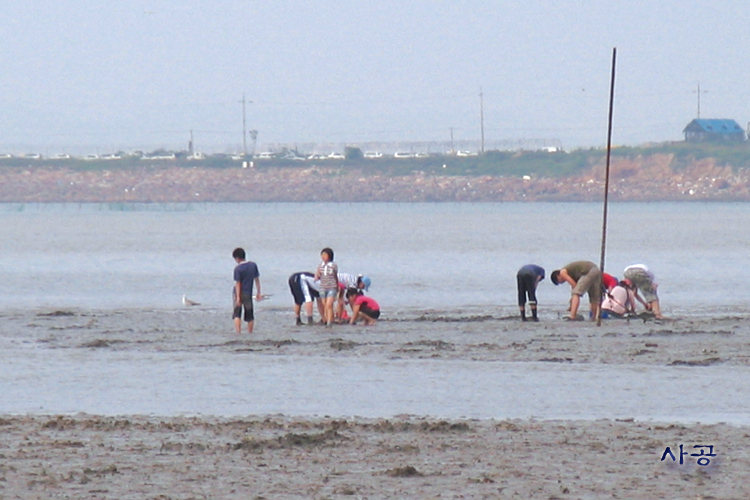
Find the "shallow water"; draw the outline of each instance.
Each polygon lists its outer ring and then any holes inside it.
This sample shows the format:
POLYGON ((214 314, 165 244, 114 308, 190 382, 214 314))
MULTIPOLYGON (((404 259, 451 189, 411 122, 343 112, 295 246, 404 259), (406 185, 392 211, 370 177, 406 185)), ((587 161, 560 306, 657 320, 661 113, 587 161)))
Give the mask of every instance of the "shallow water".
POLYGON ((656 273, 664 312, 687 321, 673 326, 634 325, 596 330, 590 325, 561 325, 570 290, 543 282, 539 290, 542 323, 536 326, 504 321, 504 316, 515 315, 515 272, 523 263, 536 262, 549 271, 574 259, 599 260, 601 212, 596 204, 508 204, 218 204, 192 205, 3 205, 0 215, 0 413, 199 414, 232 415, 269 414, 382 417, 405 413, 450 418, 630 418, 654 420, 749 423, 748 356, 740 355, 750 333, 744 328, 750 285, 738 270, 749 268, 750 212, 743 204, 614 204, 610 211, 607 263, 616 275, 628 264, 645 261, 656 273), (333 246, 341 271, 368 274, 374 282, 370 293, 383 305, 384 317, 369 342, 342 327, 331 335, 290 328, 291 303, 285 279, 293 272, 313 269, 323 246, 333 246), (233 247, 244 246, 260 267, 264 292, 274 297, 258 305, 257 343, 233 345, 229 312, 233 247), (669 366, 673 361, 719 359, 712 366, 669 366), (276 339, 292 342, 288 351, 259 352, 276 339), (184 293, 203 304, 189 313, 179 301, 184 293), (626 345, 628 356, 616 357, 624 337, 638 340, 626 345), (570 357, 571 363, 538 362, 546 357, 570 357), (610 343, 590 343, 605 332, 613 336, 610 343))
MULTIPOLYGON (((411 306, 423 308, 508 305, 515 303, 515 273, 520 266, 533 261, 549 272, 573 260, 588 259, 599 263, 601 244, 601 207, 597 204, 375 204, 212 204, 158 205, 54 204, 0 205, 0 307, 67 307, 102 308, 141 307, 178 308, 183 294, 210 307, 227 307, 234 263, 230 256, 233 247, 242 246, 259 266, 264 291, 275 295, 274 301, 287 302, 287 277, 294 272, 315 269, 321 247, 332 246, 341 271, 367 274, 373 279, 372 295, 390 309, 411 306)), ((605 268, 617 276, 631 263, 645 262, 656 274, 665 311, 684 315, 694 307, 746 305, 750 284, 738 270, 750 268, 750 211, 741 203, 618 203, 610 207, 605 268)), ((538 293, 542 304, 566 303, 569 291, 544 281, 538 293)))
POLYGON ((302 416, 326 416, 390 417, 400 414, 427 415, 442 418, 636 419, 661 421, 750 424, 750 367, 718 367, 604 366, 600 365, 552 366, 548 363, 517 363, 461 361, 340 359, 285 356, 195 354, 38 351, 6 361, 0 380, 2 395, 1 414, 50 414, 83 412, 97 414, 193 415, 197 414, 235 416, 279 413, 302 416))

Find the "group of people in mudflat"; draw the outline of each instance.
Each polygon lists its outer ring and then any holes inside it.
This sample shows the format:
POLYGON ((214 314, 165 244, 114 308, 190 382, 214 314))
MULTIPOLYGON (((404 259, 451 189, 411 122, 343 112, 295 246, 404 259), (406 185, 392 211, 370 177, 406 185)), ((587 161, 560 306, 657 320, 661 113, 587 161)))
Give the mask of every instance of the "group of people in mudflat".
MULTIPOLYGON (((623 272, 623 279, 619 280, 608 273, 602 273, 599 267, 591 261, 576 261, 552 272, 550 278, 553 284, 558 285, 565 282, 571 286, 571 295, 569 313, 564 319, 569 320, 583 320, 584 316, 578 313, 582 296, 587 293, 589 301, 591 319, 597 319, 601 307, 601 318, 621 318, 636 314, 636 302, 640 302, 657 319, 662 319, 655 276, 645 264, 637 264, 626 267, 623 272)), ((536 288, 545 277, 545 270, 538 265, 530 264, 522 267, 517 274, 518 303, 522 321, 527 321, 526 306, 528 301, 532 321, 538 321, 537 310, 536 288)))
MULTIPOLYGON (((362 274, 351 274, 339 272, 332 248, 324 248, 320 253, 321 261, 314 272, 296 272, 289 277, 288 284, 294 300, 294 312, 297 325, 313 325, 313 302, 317 301, 318 310, 322 323, 329 327, 336 323, 356 324, 359 320, 366 325, 375 325, 380 315, 380 306, 374 299, 364 294, 371 286, 370 278, 362 274), (346 305, 350 307, 351 315, 347 314, 346 305), (302 320, 303 305, 306 321, 302 320)), ((662 318, 654 275, 645 264, 631 265, 624 269, 622 281, 601 271, 595 263, 588 261, 576 261, 552 272, 550 278, 553 284, 568 283, 571 287, 571 296, 567 320, 583 320, 584 316, 578 313, 582 296, 587 293, 590 306, 590 318, 597 319, 601 307, 601 317, 621 318, 636 314, 636 303, 640 302, 657 320, 662 318)), ((236 332, 240 334, 242 320, 246 321, 248 334, 253 332, 254 320, 253 300, 263 300, 258 267, 254 262, 246 260, 246 254, 242 248, 236 248, 232 255, 237 265, 234 270, 233 300, 234 304, 233 317, 236 332)), ((518 304, 522 321, 539 321, 536 293, 538 285, 545 277, 545 269, 533 263, 521 267, 517 273, 518 304), (526 317, 526 303, 530 308, 531 317, 526 317)))
POLYGON ((371 285, 370 278, 362 274, 351 274, 339 272, 338 267, 334 260, 334 251, 330 248, 324 248, 321 252, 321 261, 314 273, 304 272, 294 273, 289 279, 289 285, 295 304, 294 309, 297 325, 303 325, 301 317, 301 308, 304 303, 308 326, 313 324, 312 303, 316 298, 322 323, 330 328, 334 322, 339 323, 346 322, 353 324, 360 320, 366 325, 374 325, 380 316, 380 306, 375 300, 363 294, 371 285), (351 317, 346 310, 346 303, 351 307, 351 317))
MULTIPOLYGON (((313 301, 317 301, 318 309, 322 323, 329 327, 334 323, 347 322, 352 325, 360 321, 366 325, 375 325, 380 315, 380 305, 372 298, 363 294, 371 285, 370 277, 360 274, 340 273, 334 259, 334 251, 330 248, 324 248, 321 252, 321 261, 314 273, 308 272, 296 272, 289 277, 288 284, 294 300, 294 311, 297 325, 313 325, 313 301), (303 304, 305 308, 306 322, 302 321, 301 315, 303 304), (352 311, 350 316, 346 310, 347 303, 352 311)), ((233 298, 234 305, 233 316, 236 332, 241 334, 241 323, 243 319, 247 324, 247 333, 253 333, 254 319, 253 300, 260 301, 264 298, 261 291, 260 276, 257 265, 251 261, 247 261, 244 249, 236 248, 232 255, 235 260, 233 298)))

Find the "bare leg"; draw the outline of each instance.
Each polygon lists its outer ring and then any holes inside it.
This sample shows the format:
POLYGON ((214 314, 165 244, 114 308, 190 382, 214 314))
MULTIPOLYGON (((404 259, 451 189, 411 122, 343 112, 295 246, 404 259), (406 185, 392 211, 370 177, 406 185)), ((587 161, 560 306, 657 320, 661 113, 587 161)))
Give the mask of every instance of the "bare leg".
POLYGON ((336 303, 336 307, 334 317, 334 319, 341 319, 344 308, 344 299, 345 291, 341 289, 337 297, 336 303))
POLYGON ((577 314, 580 303, 580 296, 575 294, 571 296, 570 305, 570 319, 576 320, 575 319, 577 318, 577 314))
POLYGON ((247 328, 248 334, 252 334, 253 332, 254 325, 254 321, 251 321, 247 323, 247 328))
POLYGON ((325 297, 325 317, 326 325, 329 326, 332 324, 334 316, 334 297, 325 297))
POLYGON ((317 305, 318 311, 321 319, 322 321, 325 317, 325 312, 324 305, 321 299, 317 299, 317 305))
POLYGON ((241 318, 234 318, 234 322, 235 330, 238 335, 241 333, 241 318))
POLYGON ((660 305, 658 300, 659 299, 655 300, 650 303, 651 307, 651 310, 654 314, 656 319, 663 319, 663 317, 660 310, 660 305))
MULTIPOLYGON (((307 322, 308 324, 312 324, 312 301, 308 302, 305 302, 305 310, 307 318, 307 322)), ((297 320, 298 319, 297 323, 298 325, 303 324, 298 314, 297 320)))
POLYGON ((374 325, 378 322, 375 319, 368 316, 361 312, 358 315, 358 319, 361 319, 364 323, 365 325, 370 326, 374 325))
POLYGON ((591 304, 590 302, 591 318, 595 322, 598 315, 598 312, 600 304, 596 303, 597 302, 592 302, 591 304))
POLYGON ((294 307, 294 312, 296 320, 296 324, 298 325, 302 324, 301 321, 300 317, 301 311, 301 306, 297 304, 295 304, 294 307))

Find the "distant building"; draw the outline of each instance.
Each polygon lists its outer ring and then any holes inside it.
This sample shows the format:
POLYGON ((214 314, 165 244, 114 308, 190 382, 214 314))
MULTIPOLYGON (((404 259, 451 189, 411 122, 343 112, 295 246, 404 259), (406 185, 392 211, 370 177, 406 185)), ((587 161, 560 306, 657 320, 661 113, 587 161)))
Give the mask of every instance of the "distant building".
POLYGON ((746 140, 745 132, 734 119, 694 119, 683 130, 686 142, 741 142, 746 140))

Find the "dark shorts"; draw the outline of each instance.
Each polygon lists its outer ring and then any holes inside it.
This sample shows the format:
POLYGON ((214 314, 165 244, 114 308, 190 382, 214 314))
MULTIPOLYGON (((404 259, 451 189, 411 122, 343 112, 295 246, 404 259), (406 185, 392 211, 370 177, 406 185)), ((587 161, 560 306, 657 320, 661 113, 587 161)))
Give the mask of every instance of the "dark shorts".
MULTIPOLYGON (((294 303, 297 305, 301 305, 305 303, 305 299, 304 295, 300 281, 300 277, 303 273, 295 273, 290 277, 288 281, 289 287, 294 299, 294 303)), ((319 298, 319 293, 313 289, 309 289, 309 292, 312 299, 319 298)), ((305 273, 303 274, 310 276, 313 274, 305 273)))
POLYGON ((537 300, 535 293, 537 285, 537 276, 532 272, 522 272, 517 273, 518 303, 519 306, 524 306, 526 303, 527 295, 529 303, 536 304, 537 300))
POLYGON ((380 310, 374 310, 366 306, 362 305, 361 307, 360 305, 360 313, 361 313, 373 319, 378 319, 380 316, 380 310))
POLYGON ((242 306, 235 306, 233 312, 233 319, 239 318, 243 318, 247 322, 255 321, 254 320, 253 299, 252 295, 242 294, 241 297, 242 306), (244 310, 244 317, 243 314, 243 308, 244 310))

